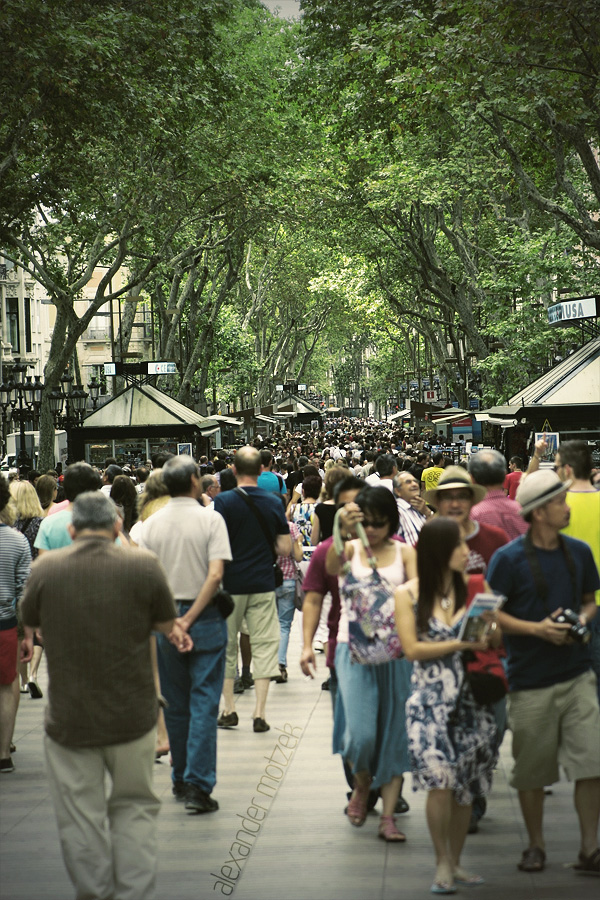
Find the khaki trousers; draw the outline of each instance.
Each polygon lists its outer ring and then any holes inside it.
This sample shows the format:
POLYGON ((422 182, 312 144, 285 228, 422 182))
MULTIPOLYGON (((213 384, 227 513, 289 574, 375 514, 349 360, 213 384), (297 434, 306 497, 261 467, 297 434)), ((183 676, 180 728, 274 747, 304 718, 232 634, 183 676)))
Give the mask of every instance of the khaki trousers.
POLYGON ((76 890, 76 900, 149 900, 155 895, 157 818, 161 803, 152 788, 156 730, 152 730, 142 737, 127 743, 91 748, 76 748, 60 745, 46 735, 44 740, 49 786, 55 810, 64 862, 76 890), (107 797, 106 772, 110 777, 109 792, 107 797))

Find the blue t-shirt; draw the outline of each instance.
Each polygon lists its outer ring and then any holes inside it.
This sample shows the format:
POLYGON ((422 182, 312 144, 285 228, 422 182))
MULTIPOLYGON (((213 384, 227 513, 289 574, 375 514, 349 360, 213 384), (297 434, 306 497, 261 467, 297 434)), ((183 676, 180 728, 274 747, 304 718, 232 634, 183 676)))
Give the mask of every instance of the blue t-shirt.
POLYGON ((50 516, 43 519, 33 546, 44 551, 58 549, 68 546, 72 543, 72 539, 68 530, 68 526, 72 520, 72 513, 71 509, 65 509, 50 516))
MULTIPOLYGON (((495 551, 485 577, 492 589, 508 597, 502 611, 516 618, 527 621, 541 621, 560 607, 579 613, 583 593, 593 593, 600 585, 600 580, 589 546, 582 541, 563 536, 575 565, 577 596, 573 598, 571 578, 565 557, 561 549, 547 550, 534 547, 548 591, 546 601, 537 595, 534 577, 525 553, 523 536, 495 551)), ((509 687, 511 691, 546 687, 575 678, 590 669, 591 657, 589 646, 575 642, 559 646, 539 638, 520 635, 504 634, 504 642, 507 650, 509 687)))
POLYGON ((281 500, 275 495, 255 486, 242 488, 259 508, 272 540, 268 543, 254 511, 249 507, 245 500, 232 490, 219 493, 214 502, 214 509, 223 516, 227 525, 233 558, 232 562, 226 564, 223 581, 224 588, 232 594, 245 594, 275 591, 273 548, 278 534, 289 534, 289 527, 281 500))
POLYGON ((280 475, 278 478, 277 474, 270 471, 263 471, 258 478, 258 487, 269 492, 283 495, 287 495, 286 485, 284 480, 280 475))

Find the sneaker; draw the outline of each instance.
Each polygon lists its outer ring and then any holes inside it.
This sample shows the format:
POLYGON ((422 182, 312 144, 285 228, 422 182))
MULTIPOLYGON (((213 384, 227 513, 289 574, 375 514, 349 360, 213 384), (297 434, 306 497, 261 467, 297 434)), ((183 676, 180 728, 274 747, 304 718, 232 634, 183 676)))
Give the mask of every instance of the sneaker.
POLYGON ((250 672, 244 673, 243 671, 240 679, 244 689, 249 689, 254 687, 254 678, 250 672))
POLYGON ((218 727, 224 728, 228 728, 237 726, 239 721, 237 713, 235 711, 228 714, 224 713, 218 718, 217 723, 218 727))
POLYGON ((237 677, 234 682, 233 690, 234 694, 243 694, 245 689, 241 677, 237 677))
POLYGON ((43 697, 43 693, 36 681, 29 681, 28 686, 29 692, 32 699, 39 699, 43 697))
POLYGON ((172 785, 172 793, 175 799, 179 802, 184 801, 186 794, 186 784, 182 781, 175 781, 172 785))
POLYGON ((185 784, 185 809, 190 812, 197 814, 212 812, 219 810, 219 803, 198 786, 193 784, 185 784))
POLYGON ((0 759, 0 773, 5 774, 14 772, 15 768, 11 757, 4 759, 0 759))

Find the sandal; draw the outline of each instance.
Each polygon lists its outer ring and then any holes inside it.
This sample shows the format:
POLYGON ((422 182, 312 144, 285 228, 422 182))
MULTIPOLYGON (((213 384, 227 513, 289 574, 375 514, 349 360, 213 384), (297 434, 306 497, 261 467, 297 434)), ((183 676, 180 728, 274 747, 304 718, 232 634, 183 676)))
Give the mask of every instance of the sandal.
POLYGON ((456 893, 457 889, 454 882, 441 881, 435 880, 430 889, 430 893, 435 894, 443 894, 447 895, 456 893))
POLYGON ((481 876, 476 874, 469 874, 465 873, 462 877, 455 875, 455 882, 457 885, 468 886, 477 886, 481 885, 485 883, 485 879, 481 876))
POLYGON ((579 861, 574 865, 574 869, 580 874, 600 877, 600 848, 597 848, 593 853, 586 857, 585 855, 580 852, 579 855, 579 861))
POLYGON ((363 786, 356 784, 346 810, 346 814, 352 825, 359 827, 363 825, 366 819, 371 779, 363 786))
POLYGON ((545 866, 546 854, 540 847, 532 847, 523 852, 521 861, 517 866, 519 870, 526 872, 539 872, 543 870, 545 866))
POLYGON ((388 842, 406 842, 406 836, 396 828, 395 819, 393 815, 381 815, 379 828, 378 837, 388 842))

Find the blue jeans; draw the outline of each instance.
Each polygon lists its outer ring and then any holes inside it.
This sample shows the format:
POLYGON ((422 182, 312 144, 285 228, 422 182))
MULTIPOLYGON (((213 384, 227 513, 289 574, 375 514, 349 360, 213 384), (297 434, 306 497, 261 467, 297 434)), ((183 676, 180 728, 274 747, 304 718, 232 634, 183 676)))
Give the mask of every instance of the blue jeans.
POLYGON ((278 663, 283 666, 287 666, 287 652, 291 627, 293 621, 295 610, 295 579, 286 579, 281 586, 276 589, 276 598, 280 628, 280 640, 278 654, 278 663))
MULTIPOLYGON (((195 647, 188 653, 180 653, 162 633, 158 637, 158 658, 161 689, 168 704, 165 715, 173 765, 172 770, 172 781, 192 783, 210 795, 216 782, 216 753, 218 709, 224 680, 227 630, 225 621, 215 607, 209 605, 188 631, 195 647)), ((178 615, 182 616, 189 607, 190 603, 178 603, 178 615)))

